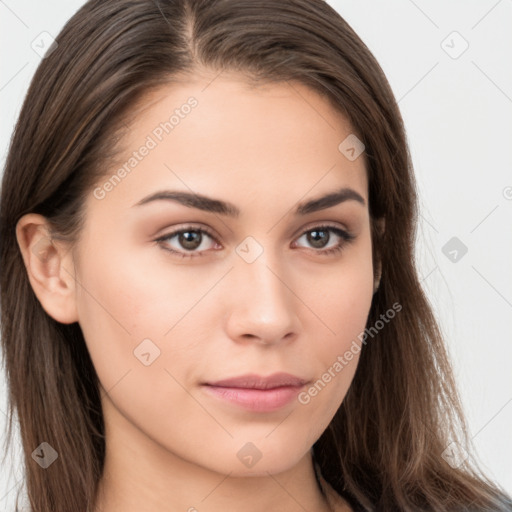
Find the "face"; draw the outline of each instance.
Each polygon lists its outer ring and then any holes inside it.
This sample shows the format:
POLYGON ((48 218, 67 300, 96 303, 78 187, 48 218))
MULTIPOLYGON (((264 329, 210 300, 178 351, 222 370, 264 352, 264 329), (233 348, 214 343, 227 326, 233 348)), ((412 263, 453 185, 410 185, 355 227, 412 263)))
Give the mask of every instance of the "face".
POLYGON ((350 158, 337 147, 352 133, 349 123, 323 98, 301 84, 287 83, 250 87, 240 76, 223 74, 214 80, 199 79, 166 86, 146 97, 123 142, 124 151, 119 161, 87 198, 85 227, 74 253, 78 319, 100 381, 107 432, 128 432, 161 462, 174 457, 205 468, 234 475, 264 475, 289 469, 304 456, 328 425, 347 393, 360 355, 353 342, 365 327, 373 292, 373 274, 365 157, 350 158))

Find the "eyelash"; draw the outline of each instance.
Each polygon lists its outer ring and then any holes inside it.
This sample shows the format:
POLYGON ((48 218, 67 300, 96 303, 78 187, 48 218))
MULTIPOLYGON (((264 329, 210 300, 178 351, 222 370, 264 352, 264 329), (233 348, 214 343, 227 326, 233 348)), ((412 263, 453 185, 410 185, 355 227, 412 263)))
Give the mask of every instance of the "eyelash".
MULTIPOLYGON (((340 252, 344 249, 345 245, 353 241, 355 236, 337 227, 329 225, 317 225, 303 232, 298 238, 299 238, 308 233, 315 231, 327 231, 332 232, 339 236, 342 240, 335 246, 328 249, 319 250, 311 249, 316 253, 326 256, 332 255, 340 252)), ((191 232, 196 232, 209 235, 208 236, 217 243, 218 243, 215 237, 208 229, 202 227, 188 226, 187 227, 171 232, 156 239, 153 241, 160 243, 167 241, 182 233, 191 232)), ((196 251, 181 252, 162 245, 162 248, 176 256, 182 258, 191 258, 204 256, 205 251, 194 252, 196 251)))

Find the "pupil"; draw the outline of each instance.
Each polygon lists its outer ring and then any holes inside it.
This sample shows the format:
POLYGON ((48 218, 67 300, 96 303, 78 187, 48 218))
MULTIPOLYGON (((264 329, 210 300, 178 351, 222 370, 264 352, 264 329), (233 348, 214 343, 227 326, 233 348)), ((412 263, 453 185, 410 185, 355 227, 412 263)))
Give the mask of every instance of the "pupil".
POLYGON ((320 230, 313 230, 315 231, 311 231, 308 235, 308 240, 314 247, 321 248, 328 242, 329 238, 328 231, 320 230), (323 241, 322 239, 323 236, 323 241))
POLYGON ((190 249, 190 250, 195 249, 200 246, 202 238, 201 233, 196 231, 188 231, 180 234, 179 237, 179 241, 183 248, 190 249))

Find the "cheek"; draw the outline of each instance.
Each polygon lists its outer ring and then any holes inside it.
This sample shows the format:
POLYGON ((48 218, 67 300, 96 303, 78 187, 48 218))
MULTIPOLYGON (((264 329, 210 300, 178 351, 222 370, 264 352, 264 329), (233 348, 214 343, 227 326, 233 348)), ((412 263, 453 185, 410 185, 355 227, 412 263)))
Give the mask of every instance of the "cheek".
POLYGON ((318 382, 310 392, 307 389, 304 403, 314 400, 326 416, 333 415, 341 403, 350 385, 357 367, 362 347, 361 339, 365 329, 373 295, 373 270, 369 237, 353 251, 335 267, 331 267, 322 275, 316 275, 316 286, 312 277, 302 290, 305 303, 314 305, 314 315, 303 316, 310 319, 304 327, 307 332, 307 337, 310 341, 307 349, 310 359, 318 362, 317 371, 318 382))
POLYGON ((307 329, 312 332, 315 321, 317 325, 316 332, 321 335, 324 342, 322 347, 326 353, 331 355, 344 349, 365 327, 373 296, 373 269, 371 253, 371 243, 369 237, 364 239, 352 250, 347 250, 345 255, 337 263, 328 265, 314 273, 302 271, 303 275, 301 279, 297 275, 297 282, 303 282, 299 292, 313 314, 306 314, 303 318, 311 319, 307 329))
POLYGON ((209 326, 205 318, 212 315, 212 303, 208 301, 206 296, 219 277, 212 272, 192 271, 184 266, 175 266, 172 270, 164 252, 157 248, 147 251, 116 250, 116 244, 99 244, 101 249, 91 254, 80 268, 78 280, 83 284, 77 291, 77 305, 80 325, 94 365, 103 385, 107 389, 129 370, 140 369, 142 360, 149 358, 152 367, 173 368, 185 355, 190 363, 195 357, 194 340, 205 339, 209 326), (198 314, 203 321, 197 321, 198 314), (205 296, 204 304, 199 304, 205 296))

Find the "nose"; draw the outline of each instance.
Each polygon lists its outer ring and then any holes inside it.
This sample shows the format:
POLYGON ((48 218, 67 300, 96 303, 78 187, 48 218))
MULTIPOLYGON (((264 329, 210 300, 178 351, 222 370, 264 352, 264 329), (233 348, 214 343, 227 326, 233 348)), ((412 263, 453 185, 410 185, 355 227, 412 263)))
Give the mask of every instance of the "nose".
POLYGON ((275 258, 268 258, 265 250, 262 255, 252 263, 248 263, 242 259, 237 260, 231 275, 228 294, 230 298, 226 305, 228 309, 225 328, 229 337, 238 343, 247 342, 255 342, 266 345, 273 345, 285 342, 289 342, 296 338, 300 325, 296 309, 298 300, 293 291, 293 287, 289 277, 286 272, 280 269, 275 258))

